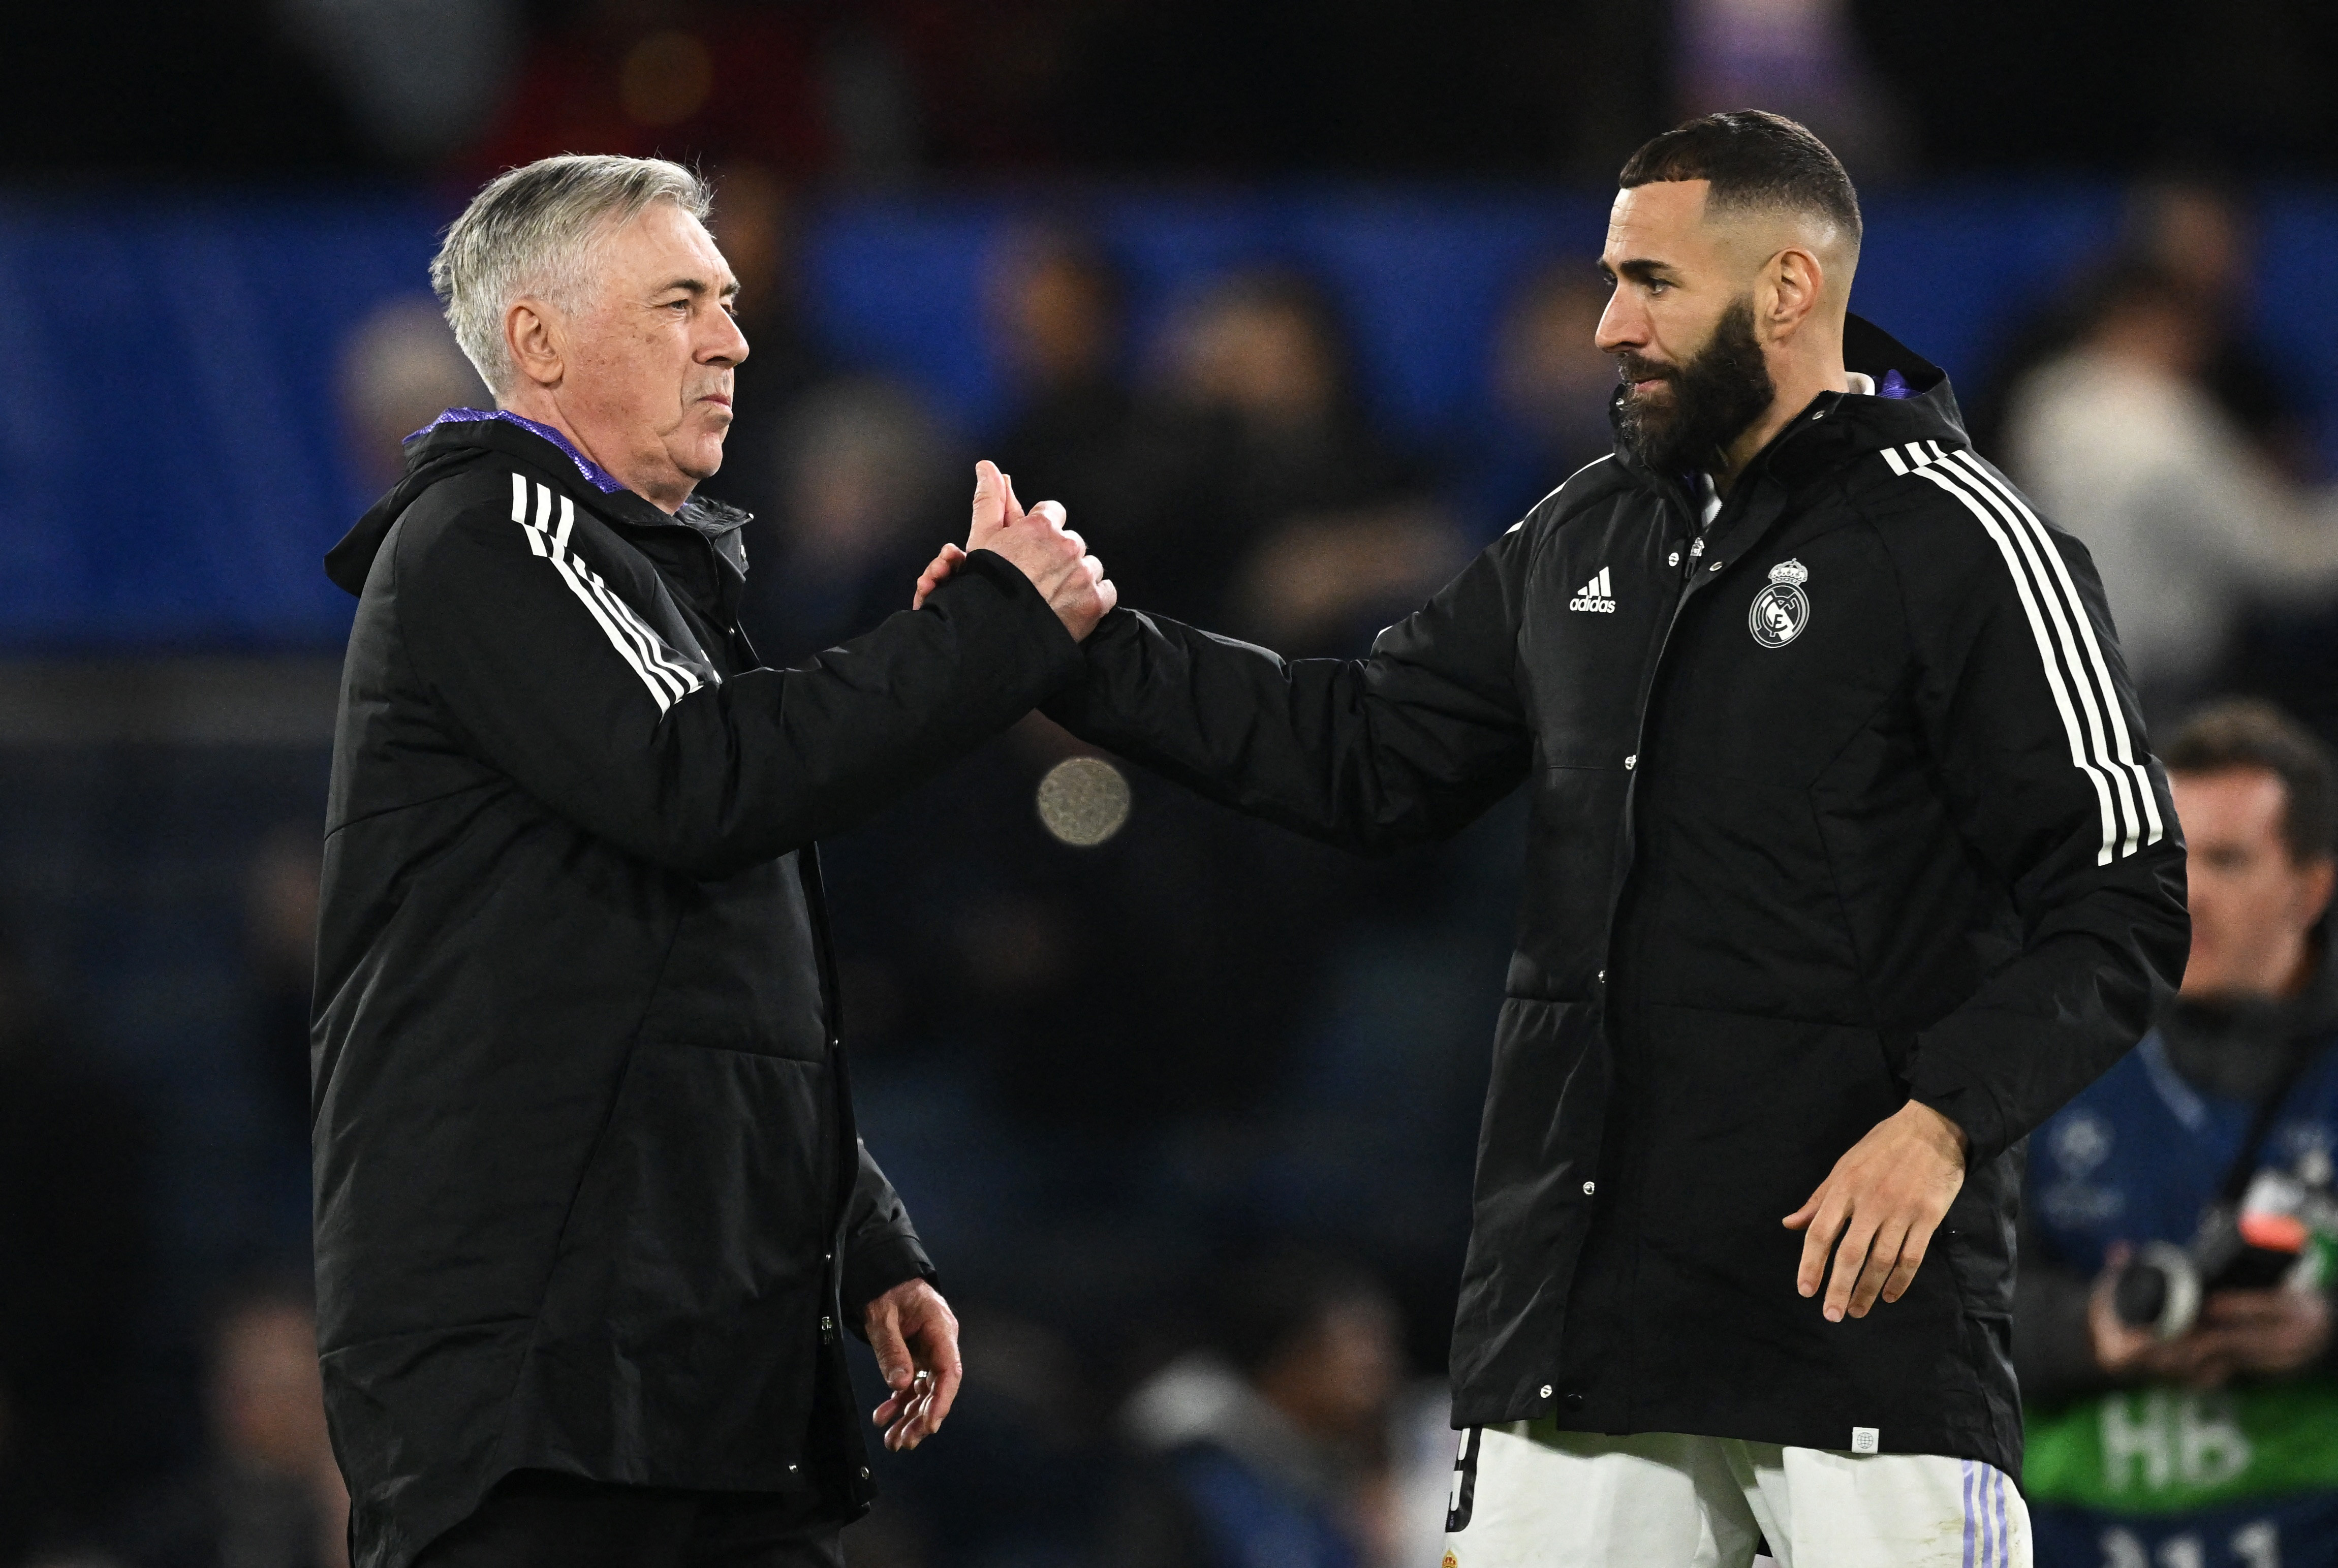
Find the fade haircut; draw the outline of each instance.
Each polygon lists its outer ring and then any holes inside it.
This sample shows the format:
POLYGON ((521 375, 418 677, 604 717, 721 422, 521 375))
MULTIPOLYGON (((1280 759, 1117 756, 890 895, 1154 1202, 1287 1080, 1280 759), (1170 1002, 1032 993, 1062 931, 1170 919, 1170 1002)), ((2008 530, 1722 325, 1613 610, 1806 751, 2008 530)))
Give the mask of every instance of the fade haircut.
POLYGON ((1619 188, 1631 189, 1652 182, 1708 181, 1707 212, 1786 211, 1820 217, 1833 224, 1857 252, 1862 234, 1862 222, 1855 191, 1841 162, 1825 144, 1802 124, 1776 113, 1744 109, 1694 119, 1651 140, 1628 158, 1618 176, 1619 188))
POLYGON ((2338 779, 2329 750, 2312 734, 2274 705, 2259 700, 2237 699, 2214 703, 2188 718, 2166 750, 2163 760, 2168 773, 2199 776, 2251 769, 2274 774, 2284 789, 2280 834, 2294 863, 2302 866, 2338 858, 2338 779))
POLYGON ((590 279, 594 254, 602 240, 656 202, 670 201, 702 222, 712 210, 712 191, 698 173, 670 161, 609 155, 569 155, 546 158, 504 172, 484 187, 450 227, 430 267, 430 280, 459 346, 491 389, 500 396, 509 390, 516 373, 504 340, 504 317, 512 302, 531 296, 572 309, 590 279))

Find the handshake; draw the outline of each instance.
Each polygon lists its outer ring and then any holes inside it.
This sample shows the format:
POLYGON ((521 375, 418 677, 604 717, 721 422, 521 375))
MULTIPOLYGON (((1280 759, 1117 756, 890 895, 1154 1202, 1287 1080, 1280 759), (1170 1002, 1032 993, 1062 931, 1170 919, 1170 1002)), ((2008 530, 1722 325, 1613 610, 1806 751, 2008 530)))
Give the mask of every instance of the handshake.
POLYGON ((1083 537, 1065 527, 1066 513, 1058 502, 1042 501, 1026 513, 1015 497, 1010 478, 987 460, 978 463, 969 535, 965 548, 948 544, 920 576, 912 607, 917 609, 972 551, 988 549, 1008 560, 1032 582, 1076 640, 1083 640, 1117 603, 1116 588, 1105 575, 1101 561, 1087 553, 1083 537))

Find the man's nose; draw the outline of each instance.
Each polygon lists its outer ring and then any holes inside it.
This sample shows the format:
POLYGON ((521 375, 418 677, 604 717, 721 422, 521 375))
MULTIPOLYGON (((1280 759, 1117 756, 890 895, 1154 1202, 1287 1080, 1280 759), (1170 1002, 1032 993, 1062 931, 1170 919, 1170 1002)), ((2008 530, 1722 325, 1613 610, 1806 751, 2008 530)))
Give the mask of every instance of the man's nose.
POLYGON ((700 357, 702 361, 736 365, 748 356, 751 348, 736 319, 726 311, 712 312, 717 326, 712 339, 702 346, 700 357))
POLYGON ((1645 313, 1638 309, 1624 289, 1619 287, 1610 295, 1595 335, 1595 345, 1600 351, 1611 354, 1621 348, 1639 346, 1646 341, 1645 313))

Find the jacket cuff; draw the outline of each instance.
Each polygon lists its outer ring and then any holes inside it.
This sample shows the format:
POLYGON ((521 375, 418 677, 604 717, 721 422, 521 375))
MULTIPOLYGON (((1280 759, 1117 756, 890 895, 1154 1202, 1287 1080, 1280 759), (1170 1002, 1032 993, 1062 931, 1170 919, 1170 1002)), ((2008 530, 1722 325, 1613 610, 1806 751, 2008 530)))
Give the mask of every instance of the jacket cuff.
MULTIPOLYGON (((987 549, 972 552, 960 569, 961 575, 969 572, 987 583, 1026 624, 1046 658, 1046 691, 1050 695, 1078 681, 1084 667, 1081 643, 1074 638, 1045 598, 1024 573, 1003 556, 987 549)), ((936 591, 947 594, 958 579, 954 578, 936 591)))
POLYGON ((1143 655, 1141 640, 1145 622, 1140 612, 1122 606, 1109 612, 1083 642, 1077 644, 1081 657, 1081 677, 1066 686, 1040 708, 1046 718, 1072 729, 1086 720, 1090 706, 1115 662, 1143 655))
POLYGON ((1927 1084, 1920 1069, 1910 1098, 1940 1113, 1963 1131, 1967 1142, 1965 1165, 1969 1172, 1987 1165, 2010 1147, 2017 1135, 2009 1135, 2005 1121, 1994 1101, 1979 1088, 1927 1084))
POLYGON ((847 1255, 840 1285, 841 1302, 848 1324, 855 1334, 865 1338, 862 1318, 869 1304, 896 1287, 916 1278, 936 1284, 938 1273, 915 1237, 895 1234, 879 1236, 852 1246, 847 1255))

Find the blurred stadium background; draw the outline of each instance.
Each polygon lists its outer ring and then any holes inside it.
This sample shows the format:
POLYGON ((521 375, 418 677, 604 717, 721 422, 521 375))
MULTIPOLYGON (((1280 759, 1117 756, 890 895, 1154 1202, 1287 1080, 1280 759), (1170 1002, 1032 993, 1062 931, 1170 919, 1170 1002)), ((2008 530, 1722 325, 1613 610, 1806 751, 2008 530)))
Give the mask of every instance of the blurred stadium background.
MULTIPOLYGON (((434 235, 487 172, 554 151, 664 152, 713 172, 752 348, 727 466, 709 489, 755 511, 755 630, 767 658, 795 658, 898 608, 935 544, 962 529, 968 462, 996 456, 1028 498, 1062 497, 1132 601, 1303 652, 1351 652, 1606 442, 1592 260, 1620 157, 1684 114, 1750 103, 1801 116, 1844 154, 1870 212, 1855 308, 1951 371, 1988 456, 2051 466, 2023 375, 2088 335, 2158 323, 2175 367, 2245 432, 2251 461, 2307 506, 2338 456, 2338 14, 2307 0, 2231 0, 2210 18, 2166 0, 1481 0, 1429 7, 1370 0, 136 0, 103 10, 12 6, 0 26, 0 1563, 325 1564, 331 1502, 297 1279, 306 1264, 307 946, 339 642, 351 610, 319 558, 396 470, 398 436, 479 393, 426 292, 434 235)), ((1036 720, 830 848, 867 1134, 914 1208, 965 1320, 972 1383, 948 1435, 886 1475, 889 1498, 852 1544, 876 1568, 1200 1563, 1148 1456, 1266 1396, 1307 1438, 1267 1457, 1370 1566, 1433 1563, 1449 1458, 1439 1387, 1519 827, 1506 809, 1439 854, 1352 864, 1134 777, 1125 823, 1098 844, 1054 836, 1035 805, 1040 778, 1079 749, 1036 720)), ((2338 592, 2273 567, 2228 573, 2149 676, 2158 704, 2248 690, 2338 728, 2338 592)))

